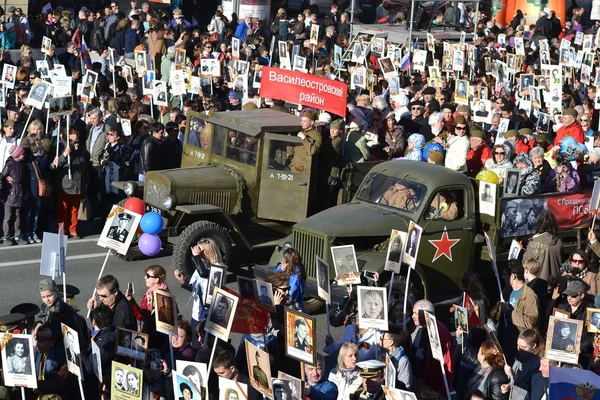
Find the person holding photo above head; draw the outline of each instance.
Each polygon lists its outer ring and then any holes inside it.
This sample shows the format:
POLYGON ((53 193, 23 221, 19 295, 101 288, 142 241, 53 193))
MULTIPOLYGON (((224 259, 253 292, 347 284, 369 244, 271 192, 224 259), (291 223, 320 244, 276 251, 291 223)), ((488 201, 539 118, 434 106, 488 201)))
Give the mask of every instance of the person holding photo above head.
POLYGON ((289 247, 284 250, 282 262, 275 268, 274 272, 277 273, 281 272, 287 274, 289 277, 289 300, 295 305, 295 309, 302 312, 305 312, 304 305, 304 293, 306 278, 306 272, 300 256, 296 249, 289 247))
POLYGON ((363 312, 360 318, 373 319, 384 319, 383 310, 384 304, 383 293, 379 291, 373 290, 368 290, 363 292, 362 301, 361 307, 363 312))
POLYGON ((473 374, 469 379, 467 383, 467 391, 479 390, 483 393, 485 399, 498 400, 503 400, 509 397, 503 394, 501 387, 504 384, 508 384, 509 380, 504 371, 504 360, 501 352, 495 346, 491 340, 487 340, 482 343, 477 354, 477 358, 479 365, 473 374))
MULTIPOLYGON (((205 293, 210 273, 210 264, 222 264, 222 259, 221 254, 213 239, 208 238, 204 238, 199 240, 196 245, 191 248, 192 260, 195 270, 191 277, 186 277, 183 269, 175 269, 174 274, 175 278, 180 282, 181 287, 191 292, 192 305, 191 327, 194 332, 200 322, 206 319, 208 312, 208 308, 204 303, 205 293)), ((192 338, 192 343, 194 348, 199 348, 199 343, 195 334, 192 338)))
POLYGON ((541 399, 543 393, 532 392, 535 390, 539 391, 539 388, 544 385, 539 384, 543 379, 539 371, 541 358, 544 354, 544 340, 537 329, 526 329, 519 334, 517 341, 517 354, 515 357, 515 361, 512 366, 505 365, 503 370, 512 383, 502 385, 502 392, 508 394, 512 386, 516 386, 531 394, 530 399, 541 399))
MULTIPOLYGON (((420 300, 415 303, 412 312, 412 323, 409 328, 411 335, 411 347, 408 355, 412 368, 414 389, 417 393, 424 385, 434 390, 444 398, 447 397, 443 376, 440 367, 439 361, 433 358, 427 330, 425 312, 435 315, 435 309, 432 303, 428 300, 420 300)), ((453 340, 447 327, 440 321, 436 320, 444 362, 443 363, 448 381, 452 383, 453 377, 454 366, 453 355, 454 351, 453 340)))

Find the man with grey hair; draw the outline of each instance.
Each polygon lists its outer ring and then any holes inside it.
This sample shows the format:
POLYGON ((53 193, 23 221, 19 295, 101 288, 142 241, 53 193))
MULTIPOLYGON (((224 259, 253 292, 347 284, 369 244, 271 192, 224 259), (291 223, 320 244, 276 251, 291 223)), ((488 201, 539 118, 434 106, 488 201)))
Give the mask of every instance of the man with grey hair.
POLYGON ((160 66, 161 80, 168 82, 170 75, 176 52, 176 46, 169 46, 167 49, 167 53, 162 56, 160 66))
POLYGON ((325 41, 326 48, 329 54, 333 54, 333 50, 335 42, 335 38, 334 36, 336 31, 334 26, 330 25, 331 26, 327 26, 326 30, 325 41))
POLYGON ((383 114, 387 111, 389 110, 388 105, 384 97, 380 96, 375 96, 372 101, 372 108, 379 111, 383 114))
MULTIPOLYGON (((444 380, 437 360, 433 359, 432 355, 427 330, 426 317, 425 312, 435 316, 435 307, 429 300, 423 299, 416 302, 413 308, 412 318, 414 325, 414 329, 411 334, 411 347, 408 355, 413 371, 413 388, 417 393, 422 386, 427 386, 438 392, 443 398, 447 397, 445 389, 444 380)), ((454 352, 453 345, 453 340, 447 328, 438 320, 436 320, 438 332, 444 360, 443 364, 448 380, 452 382, 453 363, 452 356, 454 352)))
POLYGON ((244 21, 241 22, 237 27, 235 31, 234 37, 239 38, 240 42, 248 36, 248 31, 252 29, 252 15, 250 14, 246 14, 244 21))

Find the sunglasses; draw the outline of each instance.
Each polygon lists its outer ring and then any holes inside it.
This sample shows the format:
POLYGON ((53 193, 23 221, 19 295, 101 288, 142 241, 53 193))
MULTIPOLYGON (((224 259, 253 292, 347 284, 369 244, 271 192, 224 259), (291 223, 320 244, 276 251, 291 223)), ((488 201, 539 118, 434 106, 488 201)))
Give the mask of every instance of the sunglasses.
POLYGON ((110 295, 104 295, 98 294, 99 297, 104 299, 108 297, 110 295))
POLYGON ((571 259, 571 262, 577 264, 583 264, 584 262, 584 260, 582 259, 571 259))
POLYGON ((151 275, 147 273, 146 272, 145 277, 148 279, 156 278, 156 276, 151 275))
POLYGON ((505 155, 505 152, 494 152, 494 154, 499 155, 505 155))
POLYGON ((412 107, 411 110, 417 110, 417 111, 421 110, 421 107, 412 107))
POLYGON ((459 130, 462 131, 466 129, 466 127, 462 126, 457 126, 456 125, 455 130, 459 130))

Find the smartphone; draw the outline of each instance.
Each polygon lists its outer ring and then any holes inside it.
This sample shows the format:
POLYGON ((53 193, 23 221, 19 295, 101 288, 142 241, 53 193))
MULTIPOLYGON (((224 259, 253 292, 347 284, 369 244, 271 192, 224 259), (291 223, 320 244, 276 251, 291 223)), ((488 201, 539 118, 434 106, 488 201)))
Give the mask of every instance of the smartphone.
POLYGON ((134 290, 134 286, 132 282, 129 282, 127 288, 127 290, 131 296, 132 295, 135 294, 134 290))
POLYGON ((364 270, 363 273, 366 279, 367 278, 369 280, 374 280, 375 274, 375 272, 366 270, 364 270))

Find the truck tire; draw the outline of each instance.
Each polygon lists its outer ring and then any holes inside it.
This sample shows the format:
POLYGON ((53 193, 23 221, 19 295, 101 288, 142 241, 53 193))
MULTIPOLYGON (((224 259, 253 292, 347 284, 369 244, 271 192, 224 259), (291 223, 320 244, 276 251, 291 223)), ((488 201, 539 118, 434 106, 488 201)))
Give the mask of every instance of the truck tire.
POLYGON ((222 255, 223 261, 226 265, 231 258, 232 242, 226 229, 220 225, 216 223, 208 221, 196 221, 185 228, 178 237, 174 249, 172 259, 174 268, 182 271, 185 276, 191 276, 195 270, 191 260, 191 247, 203 238, 209 238, 214 240, 222 255))
MULTIPOLYGON (((408 302, 414 305, 416 301, 424 298, 424 292, 419 278, 416 273, 411 273, 411 278, 408 290, 408 302)), ((406 276, 399 275, 395 275, 393 284, 392 285, 391 303, 393 303, 397 300, 404 297, 404 295, 406 288, 406 276)), ((389 287, 389 281, 391 277, 391 273, 387 272, 381 277, 381 282, 388 282, 384 286, 389 287)))
POLYGON ((309 313, 307 314, 312 315, 318 312, 321 308, 325 306, 325 302, 319 298, 315 297, 305 297, 304 302, 305 313, 309 313))

